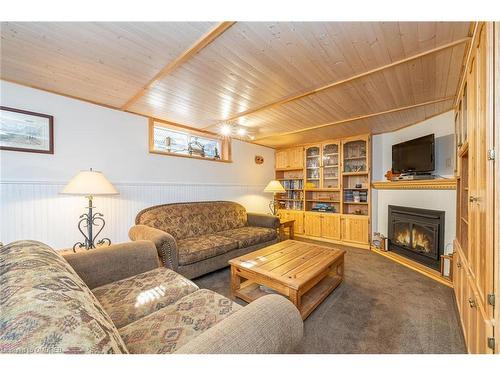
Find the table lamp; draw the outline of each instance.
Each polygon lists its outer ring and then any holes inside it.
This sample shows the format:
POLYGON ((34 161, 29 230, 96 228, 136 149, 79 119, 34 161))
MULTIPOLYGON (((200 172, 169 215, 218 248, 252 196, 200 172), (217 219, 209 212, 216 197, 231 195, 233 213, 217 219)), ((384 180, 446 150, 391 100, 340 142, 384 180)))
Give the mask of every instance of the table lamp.
POLYGON ((265 186, 264 192, 273 193, 273 200, 270 202, 269 207, 273 215, 277 215, 278 211, 278 204, 276 198, 276 194, 279 193, 286 193, 286 191, 279 181, 275 180, 271 180, 266 187, 265 186))
POLYGON ((102 214, 97 212, 93 214, 93 197, 99 195, 115 195, 119 194, 115 188, 106 178, 102 172, 91 170, 81 171, 74 177, 70 181, 61 192, 61 194, 78 195, 85 196, 88 200, 88 212, 81 215, 78 224, 78 228, 84 237, 84 242, 78 242, 73 245, 73 252, 77 248, 93 249, 97 245, 101 245, 106 243, 111 244, 110 238, 104 238, 96 242, 97 237, 103 229, 105 225, 105 221, 102 214), (100 228, 94 236, 93 234, 93 227, 100 227, 100 228), (87 234, 86 234, 82 228, 86 228, 87 234))

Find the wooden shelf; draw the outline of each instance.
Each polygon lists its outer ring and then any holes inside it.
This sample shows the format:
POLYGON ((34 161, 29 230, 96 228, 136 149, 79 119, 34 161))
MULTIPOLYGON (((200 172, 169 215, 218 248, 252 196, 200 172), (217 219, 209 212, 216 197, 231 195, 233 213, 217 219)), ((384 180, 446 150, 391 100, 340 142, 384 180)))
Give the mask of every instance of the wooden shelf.
POLYGON ((342 175, 345 176, 358 176, 367 175, 370 173, 367 171, 362 171, 358 172, 343 172, 342 175))
POLYGON ((359 157, 354 157, 344 158, 345 161, 354 160, 361 160, 366 159, 366 156, 357 156, 359 157))
POLYGON ((301 168, 283 168, 275 169, 276 172, 285 171, 292 171, 303 170, 302 166, 301 168))
POLYGON ((310 189, 305 189, 306 192, 312 192, 333 191, 340 191, 340 188, 308 188, 310 189))
POLYGON ((444 179, 443 177, 439 179, 422 180, 394 181, 378 181, 372 183, 372 187, 376 189, 387 190, 455 190, 457 184, 455 178, 444 179))
POLYGON ((340 201, 338 200, 334 200, 318 199, 306 199, 307 202, 311 202, 326 203, 340 203, 340 201))

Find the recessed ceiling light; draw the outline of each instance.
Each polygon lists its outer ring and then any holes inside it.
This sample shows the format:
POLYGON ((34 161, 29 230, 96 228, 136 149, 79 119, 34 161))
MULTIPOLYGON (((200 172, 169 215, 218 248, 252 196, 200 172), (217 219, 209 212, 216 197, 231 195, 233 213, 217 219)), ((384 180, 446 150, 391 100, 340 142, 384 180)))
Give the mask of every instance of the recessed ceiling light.
POLYGON ((220 133, 224 136, 228 136, 230 135, 232 130, 230 125, 227 124, 223 124, 220 129, 220 133))

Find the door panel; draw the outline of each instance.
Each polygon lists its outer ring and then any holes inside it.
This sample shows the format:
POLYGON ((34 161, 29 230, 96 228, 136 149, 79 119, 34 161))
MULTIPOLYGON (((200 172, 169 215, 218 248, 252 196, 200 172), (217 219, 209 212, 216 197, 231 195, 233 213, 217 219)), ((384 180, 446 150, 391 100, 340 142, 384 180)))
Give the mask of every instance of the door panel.
POLYGON ((308 213, 307 211, 304 215, 304 230, 306 235, 308 235, 317 237, 321 237, 321 215, 316 213, 308 213))
POLYGON ((296 234, 303 234, 304 232, 304 213, 300 211, 291 211, 289 214, 290 219, 296 220, 295 221, 294 226, 294 230, 296 234))
POLYGON ((331 239, 340 240, 341 236, 340 225, 340 215, 332 214, 324 214, 322 216, 321 229, 322 237, 331 239))
POLYGON ((342 226, 341 224, 342 232, 342 239, 346 241, 365 244, 368 243, 368 217, 360 217, 346 216, 342 216, 342 226))
POLYGON ((278 169, 282 169, 287 168, 288 160, 288 154, 287 150, 277 150, 276 153, 276 164, 275 168, 278 169))

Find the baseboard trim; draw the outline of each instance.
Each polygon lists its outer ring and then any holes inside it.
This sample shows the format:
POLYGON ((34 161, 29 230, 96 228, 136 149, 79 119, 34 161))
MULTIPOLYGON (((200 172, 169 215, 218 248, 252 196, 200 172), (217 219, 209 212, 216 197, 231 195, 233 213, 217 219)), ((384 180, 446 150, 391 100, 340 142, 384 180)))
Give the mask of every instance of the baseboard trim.
POLYGON ((443 277, 440 272, 430 269, 416 262, 399 255, 393 252, 387 251, 381 251, 371 246, 371 251, 394 261, 406 267, 422 274, 448 287, 453 288, 453 283, 449 280, 443 277))
POLYGON ((309 239, 317 241, 331 243, 362 249, 368 250, 370 249, 370 245, 366 244, 357 243, 331 239, 320 237, 311 236, 303 234, 295 234, 295 237, 309 239))

